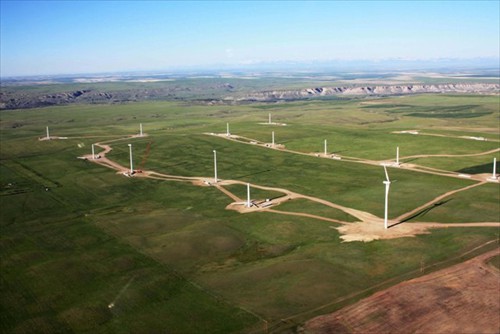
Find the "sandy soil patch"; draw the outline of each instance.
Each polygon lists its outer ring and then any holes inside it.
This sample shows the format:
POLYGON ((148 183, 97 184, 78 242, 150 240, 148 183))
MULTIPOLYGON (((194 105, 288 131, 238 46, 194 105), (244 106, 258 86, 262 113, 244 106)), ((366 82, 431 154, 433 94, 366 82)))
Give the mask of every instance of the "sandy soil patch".
POLYGON ((39 141, 54 140, 62 140, 69 139, 68 137, 52 136, 48 137, 39 137, 38 139, 39 141))
POLYGON ((369 221, 347 224, 341 226, 336 228, 341 234, 340 238, 345 242, 360 241, 367 242, 382 239, 389 239, 405 237, 412 237, 418 234, 428 234, 429 232, 425 226, 419 225, 421 226, 410 224, 401 224, 385 230, 383 220, 379 221, 369 221))
POLYGON ((266 122, 262 122, 264 123, 259 123, 257 124, 264 125, 270 125, 283 126, 287 126, 287 124, 286 123, 270 122, 272 123, 266 122))

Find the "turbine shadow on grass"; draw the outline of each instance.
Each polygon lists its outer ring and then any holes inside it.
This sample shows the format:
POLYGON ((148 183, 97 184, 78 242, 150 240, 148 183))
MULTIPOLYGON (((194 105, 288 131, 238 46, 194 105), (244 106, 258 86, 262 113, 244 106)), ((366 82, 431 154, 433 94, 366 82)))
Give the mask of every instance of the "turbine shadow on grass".
POLYGON ((348 150, 341 150, 337 151, 333 151, 330 153, 335 154, 339 154, 344 152, 348 152, 348 150))
POLYGON ((264 173, 271 172, 272 170, 273 169, 268 169, 266 170, 260 171, 244 175, 234 177, 232 178, 236 180, 240 179, 264 173))
POLYGON ((401 159, 401 162, 403 163, 407 163, 420 159, 418 158, 410 158, 408 159, 401 159))
MULTIPOLYGON (((473 174, 492 173, 493 167, 493 163, 487 163, 487 164, 472 166, 461 169, 456 172, 462 173, 473 174)), ((500 164, 497 161, 496 166, 497 171, 498 169, 500 164)))
POLYGON ((446 200, 437 202, 426 208, 403 220, 401 222, 395 223, 390 227, 395 226, 408 221, 415 218, 424 216, 429 212, 435 208, 445 204, 452 200, 453 198, 446 200))
POLYGON ((185 161, 183 162, 181 162, 173 164, 167 165, 167 167, 173 167, 183 165, 189 164, 192 162, 185 161))
POLYGON ((283 194, 272 198, 270 198, 271 201, 277 199, 282 198, 280 197, 285 197, 286 195, 287 194, 283 194))

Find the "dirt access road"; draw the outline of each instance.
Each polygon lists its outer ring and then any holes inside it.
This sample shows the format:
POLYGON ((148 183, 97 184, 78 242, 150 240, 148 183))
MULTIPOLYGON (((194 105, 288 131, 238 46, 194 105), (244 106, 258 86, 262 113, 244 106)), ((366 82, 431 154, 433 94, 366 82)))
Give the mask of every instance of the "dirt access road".
MULTIPOLYGON (((233 180, 220 180, 215 183, 213 178, 201 177, 190 177, 164 174, 152 171, 144 171, 130 175, 129 169, 105 157, 112 149, 109 143, 128 138, 142 137, 139 135, 131 135, 127 137, 94 144, 104 150, 98 153, 99 157, 95 160, 90 154, 80 157, 115 170, 120 174, 129 176, 149 178, 171 181, 189 182, 197 186, 214 186, 234 201, 228 205, 225 209, 235 210, 241 213, 248 213, 258 211, 265 211, 279 214, 299 216, 336 223, 342 225, 336 228, 341 234, 341 239, 348 242, 353 241, 370 241, 380 239, 388 239, 414 236, 418 234, 429 233, 429 229, 435 228, 481 226, 488 227, 500 227, 500 222, 482 222, 466 224, 413 223, 409 224, 401 224, 404 218, 409 217, 424 208, 454 193, 482 185, 485 181, 446 193, 415 209, 395 219, 389 221, 389 229, 383 229, 383 219, 375 216, 370 213, 347 207, 318 198, 293 192, 288 189, 269 187, 254 184, 250 184, 251 187, 283 193, 285 195, 275 198, 270 201, 254 200, 251 207, 247 208, 244 201, 223 186, 238 184, 246 185, 245 182, 233 180), (352 223, 302 212, 284 212, 274 208, 283 202, 300 198, 315 202, 343 211, 359 220, 358 222, 352 223)), ((217 134, 210 134, 233 140, 241 138, 233 135, 229 136, 217 134)), ((297 154, 310 155, 302 153, 297 154)), ((288 151, 292 153, 298 152, 288 151)))
MULTIPOLYGON (((429 233, 429 229, 452 227, 500 227, 500 222, 483 222, 456 224, 443 224, 431 222, 400 224, 424 209, 433 205, 437 202, 456 193, 480 186, 490 182, 490 174, 480 174, 476 175, 468 175, 469 180, 479 181, 478 183, 447 192, 412 210, 394 219, 389 220, 389 229, 383 229, 383 219, 366 212, 346 207, 318 198, 295 193, 285 189, 274 188, 252 185, 257 188, 278 191, 287 195, 276 199, 266 207, 257 209, 280 214, 300 216, 343 224, 336 229, 342 234, 340 238, 347 242, 354 241, 370 241, 380 239, 388 239, 412 236, 429 233), (277 210, 271 207, 278 205, 282 202, 297 198, 302 198, 325 205, 343 211, 360 220, 359 222, 353 223, 344 222, 320 216, 298 212, 286 212, 277 210)), ((460 173, 434 169, 405 163, 395 166, 393 162, 383 161, 375 161, 350 157, 343 157, 335 156, 349 162, 366 164, 378 166, 385 165, 412 170, 418 172, 464 179, 460 173)), ((308 156, 315 156, 321 158, 332 158, 332 155, 320 153, 305 153, 286 149, 281 145, 274 145, 246 137, 221 133, 205 133, 205 134, 244 144, 255 145, 290 153, 308 156)), ((224 193, 234 200, 227 208, 244 213, 255 211, 257 207, 246 208, 242 200, 224 190, 224 193)), ((448 157, 479 156, 494 153, 500 151, 498 148, 489 151, 471 154, 459 155, 422 155, 418 157, 448 157)), ((220 185, 243 183, 239 181, 225 180, 220 185)))
POLYGON ((493 256, 500 255, 500 247, 463 263, 414 279, 398 284, 388 289, 379 292, 350 306, 333 313, 314 318, 306 323, 300 332, 306 334, 349 333, 462 333, 500 333, 500 271, 485 262, 493 256))
MULTIPOLYGON (((397 165, 395 160, 381 160, 381 161, 365 159, 354 157, 332 154, 326 154, 319 152, 308 153, 286 149, 284 145, 280 144, 275 144, 262 142, 255 139, 236 135, 229 135, 222 133, 204 133, 205 135, 216 136, 228 140, 249 145, 254 145, 299 155, 308 156, 313 156, 318 158, 335 159, 342 160, 347 162, 364 164, 368 165, 393 167, 412 170, 418 172, 462 179, 466 178, 470 180, 481 181, 493 181, 490 179, 491 174, 464 175, 463 173, 448 171, 407 163, 401 163, 397 165)), ((430 154, 407 156, 402 156, 399 158, 401 161, 406 159, 419 158, 445 157, 452 158, 463 157, 480 156, 500 152, 500 148, 493 149, 483 152, 468 154, 457 155, 441 154, 430 154)))

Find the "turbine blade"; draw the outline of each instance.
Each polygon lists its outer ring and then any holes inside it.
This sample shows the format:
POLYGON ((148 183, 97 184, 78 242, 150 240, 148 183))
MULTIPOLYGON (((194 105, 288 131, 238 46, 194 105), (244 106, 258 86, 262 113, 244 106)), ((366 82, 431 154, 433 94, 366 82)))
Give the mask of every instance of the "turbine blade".
POLYGON ((384 169, 386 177, 386 181, 390 182, 389 176, 387 170, 386 166, 384 164, 383 168, 384 166, 384 169))

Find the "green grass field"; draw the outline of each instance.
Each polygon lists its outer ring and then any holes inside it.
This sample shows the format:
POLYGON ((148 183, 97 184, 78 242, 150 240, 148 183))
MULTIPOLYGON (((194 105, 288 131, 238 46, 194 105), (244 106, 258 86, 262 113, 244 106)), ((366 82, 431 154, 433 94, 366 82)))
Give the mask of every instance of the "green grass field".
MULTIPOLYGON (((499 237, 498 227, 443 228, 411 238, 342 243, 335 223, 269 212, 241 213, 224 209, 233 200, 213 187, 198 187, 188 183, 124 177, 112 170, 75 157, 91 153, 91 144, 125 137, 138 132, 141 122, 148 137, 112 141, 108 157, 128 167, 128 142, 133 144, 135 166, 171 175, 213 177, 213 149, 217 150, 219 177, 271 187, 278 187, 383 216, 384 172, 382 167, 280 151, 206 135, 210 132, 224 133, 229 121, 231 133, 270 143, 273 130, 277 141, 290 150, 304 153, 323 152, 323 140, 327 138, 329 151, 345 156, 375 160, 394 159, 396 147, 400 146, 402 161, 452 171, 487 173, 494 157, 500 160, 499 152, 469 158, 403 158, 423 154, 474 154, 499 148, 498 96, 421 95, 403 97, 305 101, 283 103, 215 106, 192 105, 186 102, 151 102, 109 105, 76 105, 17 111, 2 111, 0 115, 1 296, 0 329, 8 333, 59 332, 135 333, 140 332, 209 333, 264 332, 267 320, 271 332, 294 326, 312 316, 334 310, 395 282, 417 276, 423 262, 433 271, 433 264, 447 265, 463 259, 460 255, 499 237), (38 141, 48 125, 53 136, 70 137, 65 140, 38 141), (391 133, 410 129, 452 137, 442 137, 391 133), (271 111, 274 120, 287 126, 263 125, 271 111), (483 135, 489 141, 476 141, 454 137, 483 135), (151 151, 142 165, 148 144, 151 151)), ((390 214, 392 218, 409 211, 446 192, 471 185, 477 181, 427 174, 389 167, 391 177, 390 214)), ((442 204, 408 222, 498 222, 500 185, 490 183, 454 194, 442 204)), ((308 213, 349 222, 357 220, 344 212, 302 199, 275 206, 279 211, 308 213)), ((252 189, 252 199, 280 197, 279 192, 252 189)), ((226 187, 244 200, 247 192, 243 185, 226 187)), ((478 251, 499 247, 497 242, 478 251)))

